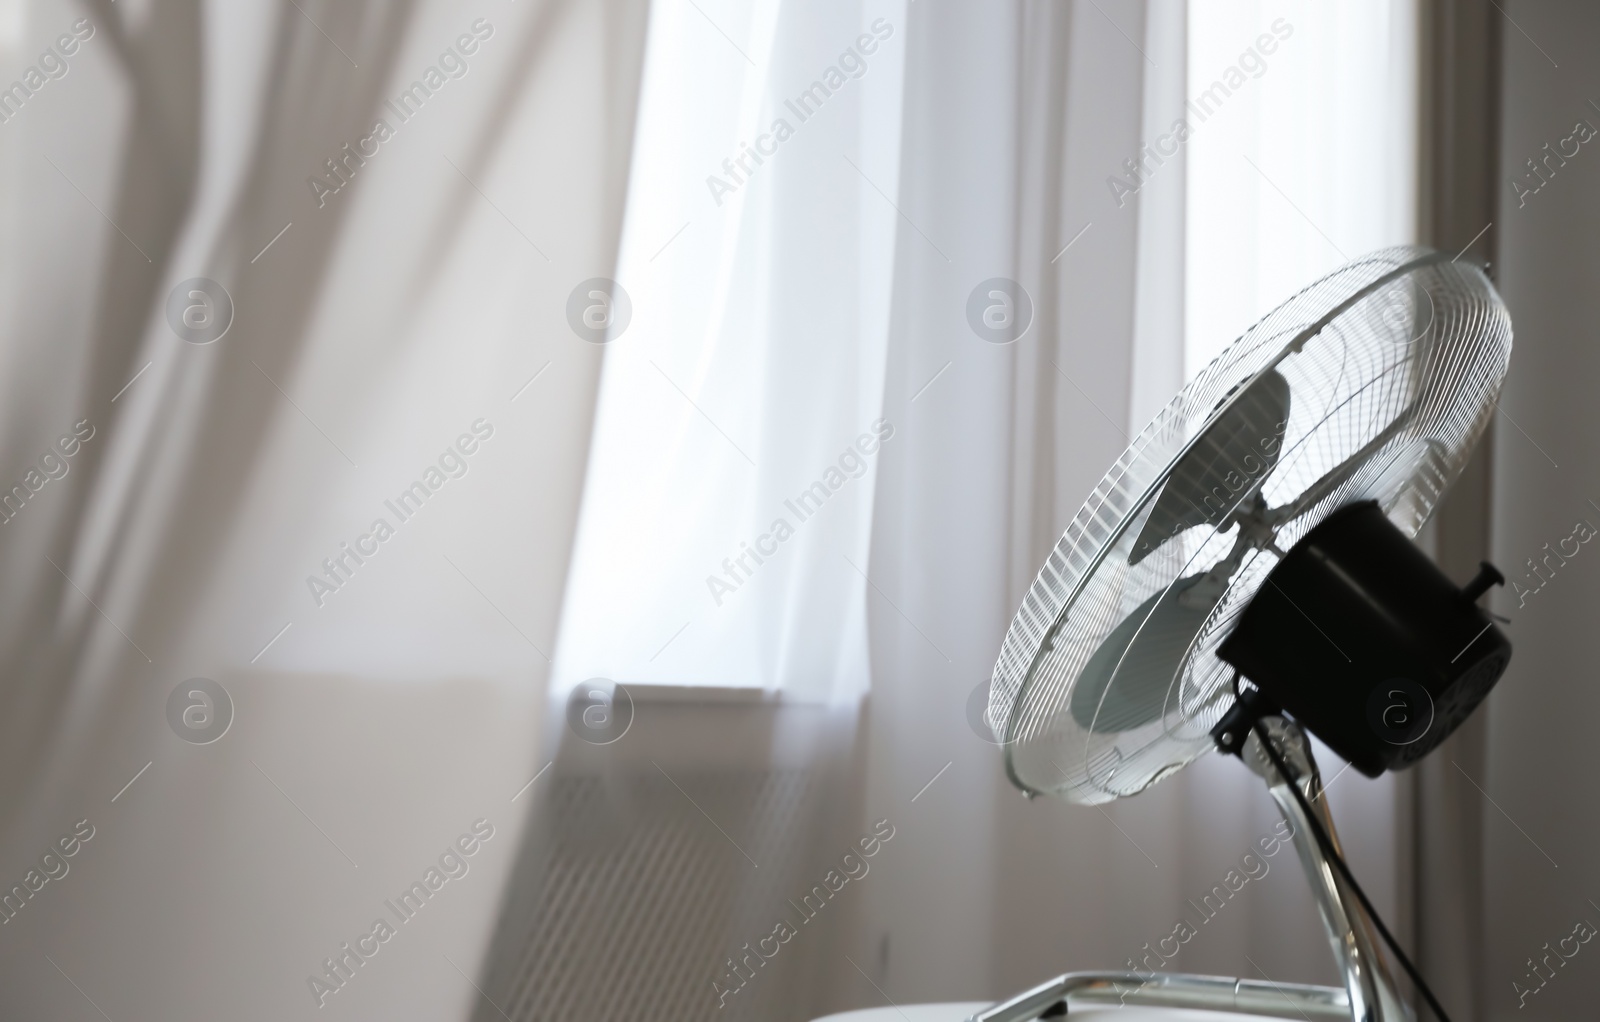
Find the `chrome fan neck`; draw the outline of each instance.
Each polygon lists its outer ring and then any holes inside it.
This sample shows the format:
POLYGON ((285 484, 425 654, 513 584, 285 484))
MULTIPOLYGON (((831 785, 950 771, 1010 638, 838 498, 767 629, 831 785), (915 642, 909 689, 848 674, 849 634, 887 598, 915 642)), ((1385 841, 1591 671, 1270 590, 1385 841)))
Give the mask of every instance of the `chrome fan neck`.
POLYGON ((1336 961, 1345 979, 1350 1018, 1356 1022, 1410 1022, 1415 1015, 1400 996, 1381 951, 1373 923, 1342 876, 1336 871, 1314 837, 1313 823, 1288 787, 1295 784, 1337 849, 1338 837, 1309 741, 1303 729, 1274 715, 1259 722, 1292 776, 1282 776, 1261 747, 1259 733, 1253 728, 1243 745, 1241 759, 1265 781, 1276 804, 1293 831, 1292 842, 1305 872, 1336 961))

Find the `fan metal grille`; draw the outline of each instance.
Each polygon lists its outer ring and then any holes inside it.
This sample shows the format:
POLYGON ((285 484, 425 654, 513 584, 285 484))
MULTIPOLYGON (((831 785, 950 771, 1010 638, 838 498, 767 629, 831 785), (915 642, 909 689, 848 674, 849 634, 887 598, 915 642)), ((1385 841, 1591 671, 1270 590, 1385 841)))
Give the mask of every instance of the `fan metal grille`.
POLYGON ((1073 711, 1073 691, 1087 663, 1111 632, 1179 580, 1208 571, 1235 551, 1241 527, 1233 522, 1184 527, 1151 551, 1133 551, 1176 464, 1238 396, 1272 370, 1288 381, 1293 404, 1281 430, 1276 460, 1239 458, 1215 471, 1215 499, 1236 508, 1258 490, 1267 507, 1281 511, 1274 542, 1285 551, 1332 510, 1356 500, 1376 499, 1399 529, 1414 537, 1459 471, 1487 422, 1509 362, 1512 334, 1509 315, 1482 270, 1421 248, 1394 248, 1357 260, 1304 289, 1253 326, 1195 378, 1137 437, 1099 484, 1058 541, 1012 621, 992 678, 987 719, 1006 742, 1007 770, 1018 787, 1088 805, 1139 792, 1212 748, 1209 732, 1230 703, 1231 670, 1213 654, 1276 561, 1276 554, 1256 547, 1245 548, 1219 599, 1172 669, 1159 677, 1130 678, 1120 664, 1087 726, 1073 711), (1111 710, 1120 686, 1156 693, 1160 710, 1144 719, 1111 710))

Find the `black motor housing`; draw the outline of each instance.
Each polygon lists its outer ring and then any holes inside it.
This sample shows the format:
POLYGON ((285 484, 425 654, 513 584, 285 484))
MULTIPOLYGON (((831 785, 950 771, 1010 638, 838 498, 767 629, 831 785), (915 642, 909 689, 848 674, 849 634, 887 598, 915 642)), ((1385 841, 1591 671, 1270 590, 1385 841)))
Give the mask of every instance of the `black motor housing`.
POLYGON ((1218 656, 1238 670, 1267 697, 1368 777, 1408 766, 1434 749, 1468 717, 1505 671, 1512 646, 1476 601, 1488 587, 1504 580, 1490 564, 1464 589, 1457 587, 1390 521, 1375 501, 1345 505, 1309 531, 1272 571, 1218 650, 1218 656))

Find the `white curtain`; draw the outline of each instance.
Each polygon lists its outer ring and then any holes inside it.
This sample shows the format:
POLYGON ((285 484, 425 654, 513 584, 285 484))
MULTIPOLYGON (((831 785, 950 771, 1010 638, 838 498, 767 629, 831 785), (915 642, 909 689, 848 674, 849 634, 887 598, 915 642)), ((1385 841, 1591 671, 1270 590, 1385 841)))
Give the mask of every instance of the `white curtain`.
POLYGON ((623 682, 758 687, 821 701, 858 699, 867 686, 863 605, 870 519, 878 467, 900 442, 903 424, 883 414, 885 354, 897 216, 893 205, 899 166, 899 118, 906 19, 902 3, 873 0, 804 6, 767 3, 659 3, 652 23, 618 276, 634 307, 631 325, 606 344, 605 373, 572 578, 564 607, 556 687, 599 675, 623 682))
MULTIPOLYGON (((1185 57, 1184 9, 1181 4, 1083 3, 927 15, 909 58, 902 209, 953 255, 948 265, 902 235, 889 403, 908 406, 905 448, 886 467, 872 564, 885 595, 871 606, 875 644, 869 801, 904 814, 918 851, 875 890, 860 949, 878 968, 873 980, 895 1001, 998 997, 1070 968, 1118 967, 1146 941, 1169 931, 1186 886, 1180 849, 1236 833, 1231 820, 1185 818, 1181 781, 1104 811, 1022 801, 1003 778, 1000 749, 974 730, 969 700, 986 685, 1004 629, 1048 548, 1135 427, 1181 384, 1184 193, 1182 157, 1121 205, 1107 182, 1182 110, 1185 57), (963 316, 965 297, 979 281, 998 276, 1017 279, 1033 299, 1034 325, 1018 342, 999 346, 979 338, 963 316), (924 394, 916 388, 946 361, 951 368, 924 394)), ((880 1003, 870 986, 856 978, 856 1003, 880 1003)))
POLYGON ((1192 0, 1188 94, 1197 104, 1195 132, 1189 144, 1188 284, 1186 300, 1187 373, 1193 375, 1245 329, 1293 293, 1351 259, 1382 247, 1414 243, 1418 235, 1417 155, 1419 123, 1418 10, 1414 0, 1362 0, 1334 5, 1306 5, 1284 0, 1192 0))
MULTIPOLYGON (((653 7, 616 280, 632 311, 607 334, 592 450, 555 657, 551 712, 570 687, 598 676, 633 687, 638 745, 655 750, 647 763, 621 744, 596 756, 564 734, 553 774, 597 775, 602 783, 570 797, 625 822, 600 862, 620 861, 626 847, 710 840, 695 857, 719 895, 674 908, 695 870, 650 877, 654 906, 587 901, 589 915, 566 929, 572 940, 612 943, 611 934, 638 934, 642 946, 709 947, 683 994, 685 968, 664 955, 641 955, 617 975, 595 973, 570 1000, 529 991, 544 1009, 606 1015, 628 1002, 604 989, 617 981, 661 990, 660 1009, 708 1018, 809 1018, 838 1005, 845 941, 877 869, 747 987, 723 958, 794 909, 860 835, 859 710, 868 694, 873 510, 881 468, 902 443, 906 423, 884 407, 899 218, 896 211, 906 39, 913 11, 901 0, 850 0, 822 5, 663 0, 653 7), (708 756, 702 740, 675 719, 652 686, 692 687, 728 756, 708 756), (653 819, 639 807, 648 803, 685 819, 653 819)), ((580 885, 563 879, 564 848, 557 844, 519 866, 517 885, 537 911, 550 911, 580 885)), ((515 991, 514 975, 539 977, 541 932, 505 930, 490 990, 515 991)), ((535 820, 560 819, 561 794, 535 820)), ((589 869, 574 856, 568 875, 589 869)))
MULTIPOLYGON (((521 821, 510 799, 538 768, 537 725, 577 503, 598 365, 595 351, 566 325, 565 298, 580 279, 613 273, 645 16, 639 3, 532 3, 98 2, 5 4, 4 73, 28 84, 0 126, 0 203, 8 241, 3 269, 3 478, 35 490, 30 466, 58 473, 57 438, 81 425, 65 476, 42 483, 0 530, 0 633, 4 664, 0 857, 8 889, 81 820, 94 836, 0 928, 0 985, 9 1017, 74 1017, 99 1008, 112 1018, 203 1018, 464 1017, 521 821), (407 924, 320 1009, 308 979, 388 915, 385 907, 480 818, 496 831, 418 919, 407 924), (209 278, 231 294, 232 319, 221 339, 191 344, 173 325, 168 295, 192 278, 209 278), (232 720, 214 744, 192 744, 168 716, 169 694, 196 676, 221 684, 232 720), (417 481, 425 506, 406 516, 388 506, 417 481), (389 104, 418 81, 407 113, 389 104)), ((197 304, 184 284, 176 313, 197 304)))

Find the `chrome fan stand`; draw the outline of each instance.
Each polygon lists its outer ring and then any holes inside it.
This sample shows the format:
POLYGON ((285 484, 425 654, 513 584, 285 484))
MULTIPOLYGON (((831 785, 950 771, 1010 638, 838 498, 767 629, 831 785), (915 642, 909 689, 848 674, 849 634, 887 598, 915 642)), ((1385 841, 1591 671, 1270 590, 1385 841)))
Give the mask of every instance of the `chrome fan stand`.
POLYGON ((1296 783, 1336 848, 1338 840, 1309 742, 1301 727, 1272 715, 1261 721, 1294 777, 1280 776, 1252 733, 1243 746, 1243 760, 1268 783, 1270 793, 1293 830, 1293 843, 1307 876, 1337 962, 1345 978, 1345 988, 1266 982, 1177 973, 1100 972, 1066 974, 971 1017, 971 1022, 1026 1022, 1062 1014, 1064 1003, 1204 1009, 1283 1018, 1305 1017, 1309 1022, 1409 1022, 1416 1017, 1399 994, 1382 955, 1373 925, 1357 898, 1320 849, 1309 821, 1288 785, 1296 783))
POLYGON ((1282 777, 1260 747, 1257 736, 1252 734, 1242 750, 1245 763, 1268 783, 1270 793, 1294 832, 1293 841, 1325 926, 1335 960, 1344 976, 1349 1008, 1347 1017, 1358 1022, 1400 1022, 1414 1018, 1414 1013, 1400 996, 1379 947, 1378 935, 1357 897, 1320 849, 1309 821, 1288 785, 1296 783, 1335 848, 1340 845, 1308 738, 1302 728, 1275 715, 1261 721, 1283 760, 1297 777, 1282 777))

